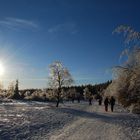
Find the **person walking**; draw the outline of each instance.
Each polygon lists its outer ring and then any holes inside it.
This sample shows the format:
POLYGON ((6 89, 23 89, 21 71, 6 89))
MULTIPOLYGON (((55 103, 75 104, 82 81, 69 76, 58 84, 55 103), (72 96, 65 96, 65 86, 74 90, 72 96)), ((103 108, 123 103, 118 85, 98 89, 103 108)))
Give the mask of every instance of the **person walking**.
POLYGON ((105 109, 106 113, 108 110, 108 108, 109 100, 107 96, 104 101, 105 109))
POLYGON ((101 104, 102 106, 102 97, 100 97, 98 101, 100 106, 101 104))
POLYGON ((112 95, 111 97, 110 101, 111 109, 112 113, 113 112, 115 103, 115 99, 112 95))

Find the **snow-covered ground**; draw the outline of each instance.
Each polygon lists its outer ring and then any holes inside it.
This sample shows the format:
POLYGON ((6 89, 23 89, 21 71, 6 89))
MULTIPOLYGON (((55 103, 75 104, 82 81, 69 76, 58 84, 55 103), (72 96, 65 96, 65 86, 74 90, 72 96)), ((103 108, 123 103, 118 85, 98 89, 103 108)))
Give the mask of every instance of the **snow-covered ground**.
POLYGON ((0 104, 0 140, 59 140, 140 140, 140 116, 129 113, 116 104, 114 113, 110 112, 104 112, 104 106, 100 106, 95 102, 92 106, 88 106, 88 103, 84 102, 80 103, 81 104, 75 103, 65 103, 58 108, 56 108, 54 104, 50 103, 28 102, 16 102, 12 103, 8 103, 0 104))

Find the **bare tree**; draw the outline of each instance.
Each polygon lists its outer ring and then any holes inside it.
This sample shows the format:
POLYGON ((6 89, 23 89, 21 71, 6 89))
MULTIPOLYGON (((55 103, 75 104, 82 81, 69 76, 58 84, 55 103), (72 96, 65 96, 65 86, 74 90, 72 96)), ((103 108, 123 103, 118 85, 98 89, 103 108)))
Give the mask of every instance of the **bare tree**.
POLYGON ((67 68, 64 67, 61 62, 57 61, 53 63, 50 66, 49 80, 49 84, 51 88, 55 90, 55 91, 54 95, 57 101, 56 106, 57 108, 59 105, 60 101, 62 98, 63 97, 62 92, 62 87, 67 86, 69 86, 73 81, 72 77, 67 68))

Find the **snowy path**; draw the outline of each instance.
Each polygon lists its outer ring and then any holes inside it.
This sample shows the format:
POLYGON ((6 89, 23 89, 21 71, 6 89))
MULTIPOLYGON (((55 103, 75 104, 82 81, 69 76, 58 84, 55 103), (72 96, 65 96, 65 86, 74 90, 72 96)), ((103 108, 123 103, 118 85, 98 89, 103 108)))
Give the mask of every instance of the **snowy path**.
POLYGON ((104 112, 104 106, 98 106, 96 102, 95 104, 89 107, 87 102, 81 102, 80 104, 76 103, 72 104, 73 103, 66 103, 58 108, 53 107, 56 105, 47 103, 29 102, 18 102, 16 103, 12 103, 0 104, 0 140, 140 140, 140 120, 139 116, 130 114, 124 111, 123 112, 121 107, 117 106, 114 113, 108 112, 104 112))
POLYGON ((105 108, 102 106, 94 105, 90 107, 85 111, 73 110, 70 111, 75 114, 79 118, 68 126, 65 127, 50 138, 50 140, 140 140, 140 121, 139 117, 131 114, 132 115, 125 113, 118 113, 118 108, 116 109, 115 113, 108 112, 104 112, 103 108, 105 108))

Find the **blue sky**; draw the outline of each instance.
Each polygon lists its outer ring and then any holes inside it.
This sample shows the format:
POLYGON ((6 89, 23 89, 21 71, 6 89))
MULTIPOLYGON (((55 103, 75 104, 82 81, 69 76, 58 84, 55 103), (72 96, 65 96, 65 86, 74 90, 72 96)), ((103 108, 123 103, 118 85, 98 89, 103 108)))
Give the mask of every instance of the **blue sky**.
POLYGON ((1 80, 5 87, 12 81, 19 78, 20 84, 20 88, 45 88, 47 85, 47 81, 49 66, 53 61, 59 60, 69 69, 75 80, 75 84, 86 84, 91 83, 91 84, 103 82, 112 79, 111 69, 112 67, 121 63, 119 59, 120 54, 125 46, 122 42, 122 37, 117 35, 112 35, 112 31, 119 25, 123 24, 130 25, 140 32, 140 12, 139 8, 140 2, 139 0, 105 0, 107 1, 99 0, 11 0, 0 0, 0 62, 5 66, 5 74, 1 76, 1 80))

